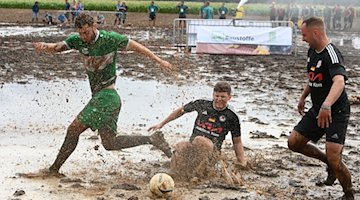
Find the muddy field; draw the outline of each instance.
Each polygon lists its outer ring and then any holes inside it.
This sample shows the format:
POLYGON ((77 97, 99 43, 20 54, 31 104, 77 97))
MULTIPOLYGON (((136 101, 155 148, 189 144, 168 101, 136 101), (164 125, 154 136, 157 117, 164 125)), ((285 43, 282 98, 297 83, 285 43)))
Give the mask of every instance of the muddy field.
MULTIPOLYGON (((167 14, 159 15, 156 29, 147 29, 146 13, 130 13, 128 26, 116 27, 106 25, 100 28, 112 30, 125 34, 147 46, 162 58, 172 63, 176 68, 176 72, 169 74, 160 70, 157 65, 132 52, 120 52, 118 89, 125 103, 119 119, 119 128, 121 132, 147 134, 146 129, 167 115, 172 109, 195 98, 211 97, 211 87, 216 81, 223 80, 230 82, 234 90, 234 99, 230 102, 241 118, 246 156, 251 164, 251 168, 241 169, 234 165, 235 159, 230 139, 225 142, 222 158, 225 164, 213 166, 216 173, 209 177, 194 177, 189 181, 182 181, 180 177, 174 176, 176 189, 171 199, 183 200, 268 199, 338 199, 343 193, 337 180, 334 186, 319 187, 314 184, 326 176, 325 165, 318 161, 292 152, 287 149, 286 139, 293 127, 300 118, 295 109, 306 79, 305 69, 307 45, 298 37, 298 55, 280 56, 244 56, 198 55, 189 53, 180 48, 172 47, 172 21, 176 16, 167 14), (224 168, 235 177, 232 184, 224 174, 224 168)), ((108 152, 102 148, 100 140, 90 130, 82 136, 76 150, 60 171, 67 175, 63 179, 25 179, 15 174, 25 172, 34 172, 51 164, 62 142, 67 125, 87 101, 90 95, 86 83, 86 76, 76 52, 69 52, 53 55, 43 54, 39 56, 33 50, 31 42, 38 41, 54 42, 63 40, 69 33, 74 32, 72 26, 54 27, 56 34, 52 35, 36 33, 32 34, 3 36, 8 28, 13 30, 15 26, 27 27, 32 25, 37 28, 43 27, 41 23, 30 24, 31 11, 0 9, 0 22, 13 24, 2 24, 0 35, 1 52, 0 61, 0 103, 13 106, 2 106, 0 121, 0 147, 1 169, 0 194, 5 199, 147 199, 153 198, 148 191, 148 181, 156 172, 168 172, 169 160, 151 147, 138 147, 118 152, 108 152), (53 116, 41 114, 52 112, 60 111, 53 116), (46 121, 54 118, 66 118, 62 120, 46 121)), ((359 125, 360 115, 360 103, 355 98, 359 96, 360 70, 358 58, 360 54, 359 50, 353 48, 348 39, 359 34, 358 32, 329 33, 329 37, 338 45, 344 56, 349 77, 347 85, 348 96, 353 99, 352 110, 343 159, 351 172, 357 199, 360 199, 359 125)), ((171 145, 190 136, 191 127, 194 119, 190 117, 178 123, 174 122, 163 130, 171 145)), ((323 150, 325 143, 322 139, 317 145, 323 150)))

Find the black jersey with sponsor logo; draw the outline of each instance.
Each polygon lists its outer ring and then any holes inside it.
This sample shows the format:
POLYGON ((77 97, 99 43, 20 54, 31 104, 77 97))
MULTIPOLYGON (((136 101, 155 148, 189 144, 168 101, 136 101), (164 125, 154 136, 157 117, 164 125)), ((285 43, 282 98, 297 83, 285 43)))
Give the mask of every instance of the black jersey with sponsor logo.
MULTIPOLYGON (((342 56, 340 52, 334 45, 330 43, 326 47, 322 52, 318 53, 313 49, 310 48, 308 52, 307 68, 311 98, 314 109, 318 111, 328 95, 330 90, 332 86, 332 78, 336 75, 343 75, 345 80, 347 80, 347 76, 344 65, 344 61, 342 56)), ((342 93, 335 103, 333 105, 331 110, 336 111, 341 108, 348 103, 348 100, 345 88, 342 93)))
POLYGON ((241 135, 240 126, 240 122, 238 117, 232 110, 227 107, 221 111, 215 110, 213 107, 213 101, 205 100, 197 100, 189 103, 184 106, 185 113, 195 111, 197 111, 198 115, 195 122, 193 132, 190 138, 190 142, 197 136, 204 136, 208 138, 213 141, 218 150, 220 150, 224 139, 228 132, 231 132, 232 137, 240 137, 241 135))

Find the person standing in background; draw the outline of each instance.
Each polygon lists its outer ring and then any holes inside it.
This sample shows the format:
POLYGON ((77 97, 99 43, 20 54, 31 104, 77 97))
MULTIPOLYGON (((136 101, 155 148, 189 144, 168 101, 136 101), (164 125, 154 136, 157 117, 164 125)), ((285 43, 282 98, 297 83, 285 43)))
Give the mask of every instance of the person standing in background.
POLYGON ((226 7, 225 6, 225 2, 223 2, 221 7, 218 9, 219 15, 219 19, 226 19, 226 16, 228 12, 228 8, 226 7))
POLYGON ((35 18, 36 22, 38 21, 39 10, 40 10, 38 1, 36 1, 32 7, 32 21, 33 23, 35 18))
POLYGON ((273 1, 271 6, 270 9, 270 21, 275 21, 276 19, 276 17, 277 11, 275 6, 275 2, 273 1))
POLYGON ((69 2, 67 1, 69 0, 65 0, 64 11, 65 9, 65 16, 68 22, 70 19, 70 10, 71 6, 69 2))
POLYGON ((74 20, 77 14, 76 12, 77 8, 77 5, 76 0, 73 0, 72 3, 71 8, 71 12, 72 18, 71 19, 73 23, 74 21, 74 20))
POLYGON ((154 29, 156 22, 156 14, 161 10, 158 8, 159 7, 155 5, 154 1, 151 1, 151 2, 150 6, 148 6, 149 22, 149 27, 153 27, 154 29))
POLYGON ((213 9, 210 5, 210 3, 208 0, 205 4, 206 6, 203 10, 203 19, 213 19, 213 13, 214 13, 213 9))
POLYGON ((353 21, 356 16, 356 11, 352 5, 350 5, 349 8, 351 13, 349 19, 349 30, 353 28, 352 27, 353 21))
POLYGON ((123 13, 122 24, 125 24, 125 21, 127 17, 128 6, 127 6, 125 1, 123 1, 122 4, 123 8, 122 11, 123 13))
POLYGON ((201 19, 204 19, 204 9, 206 6, 206 1, 204 1, 202 6, 200 7, 199 14, 201 19))
MULTIPOLYGON (((177 6, 179 13, 179 18, 184 18, 182 19, 186 18, 186 14, 188 9, 189 9, 189 7, 185 5, 183 0, 177 5, 177 6)), ((179 22, 179 26, 180 28, 184 28, 186 25, 186 21, 184 20, 180 20, 179 22), (182 21, 183 23, 185 25, 182 25, 182 21)))

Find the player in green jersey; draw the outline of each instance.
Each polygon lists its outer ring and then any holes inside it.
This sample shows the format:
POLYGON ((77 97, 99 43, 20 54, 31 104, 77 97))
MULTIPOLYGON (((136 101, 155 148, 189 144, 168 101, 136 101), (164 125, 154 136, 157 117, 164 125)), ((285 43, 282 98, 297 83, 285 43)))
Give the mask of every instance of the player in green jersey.
POLYGON ((76 148, 80 134, 89 128, 94 131, 98 130, 103 145, 106 150, 118 150, 145 144, 152 144, 164 152, 169 158, 171 155, 171 149, 161 133, 157 132, 149 136, 117 135, 117 121, 121 106, 121 101, 119 96, 115 89, 116 73, 116 59, 118 50, 131 50, 136 51, 146 56, 160 64, 161 68, 169 71, 172 70, 172 65, 168 62, 160 58, 147 48, 137 42, 115 32, 110 32, 97 29, 95 20, 89 14, 81 13, 75 20, 75 25, 78 33, 67 37, 63 42, 51 43, 38 42, 34 43, 35 51, 40 52, 54 53, 64 51, 68 49, 74 49, 78 50, 85 67, 89 80, 92 93, 92 98, 84 108, 70 125, 67 130, 65 139, 55 161, 46 172, 46 174, 55 176, 59 175, 59 169, 76 148))

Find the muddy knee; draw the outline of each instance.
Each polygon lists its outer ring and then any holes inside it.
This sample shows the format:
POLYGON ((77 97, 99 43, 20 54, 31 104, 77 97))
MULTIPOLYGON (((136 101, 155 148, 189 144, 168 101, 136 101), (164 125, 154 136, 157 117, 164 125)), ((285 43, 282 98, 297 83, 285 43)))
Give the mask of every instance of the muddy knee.
POLYGON ((110 150, 115 150, 115 146, 114 144, 115 140, 115 136, 111 131, 104 129, 100 129, 99 132, 101 139, 102 144, 105 149, 105 150, 112 151, 110 150))
POLYGON ((105 150, 109 151, 114 150, 114 144, 113 146, 111 142, 102 140, 102 144, 105 150))
POLYGON ((296 141, 295 140, 289 137, 287 142, 288 146, 289 149, 296 152, 298 147, 297 148, 296 141))
POLYGON ((79 137, 81 133, 85 131, 88 127, 84 125, 76 118, 72 123, 68 126, 66 134, 68 135, 66 136, 75 137, 79 137))
POLYGON ((326 145, 326 157, 329 164, 332 169, 336 171, 340 169, 342 166, 342 152, 343 146, 344 145, 335 143, 329 142, 327 142, 326 145))
POLYGON ((197 136, 197 138, 196 136, 192 142, 193 145, 200 146, 204 148, 210 152, 212 152, 214 148, 214 146, 213 142, 209 139, 205 137, 201 136, 197 136))
POLYGON ((307 142, 302 135, 301 135, 297 132, 293 130, 291 134, 288 139, 288 148, 293 151, 295 152, 299 152, 301 149, 307 142))

